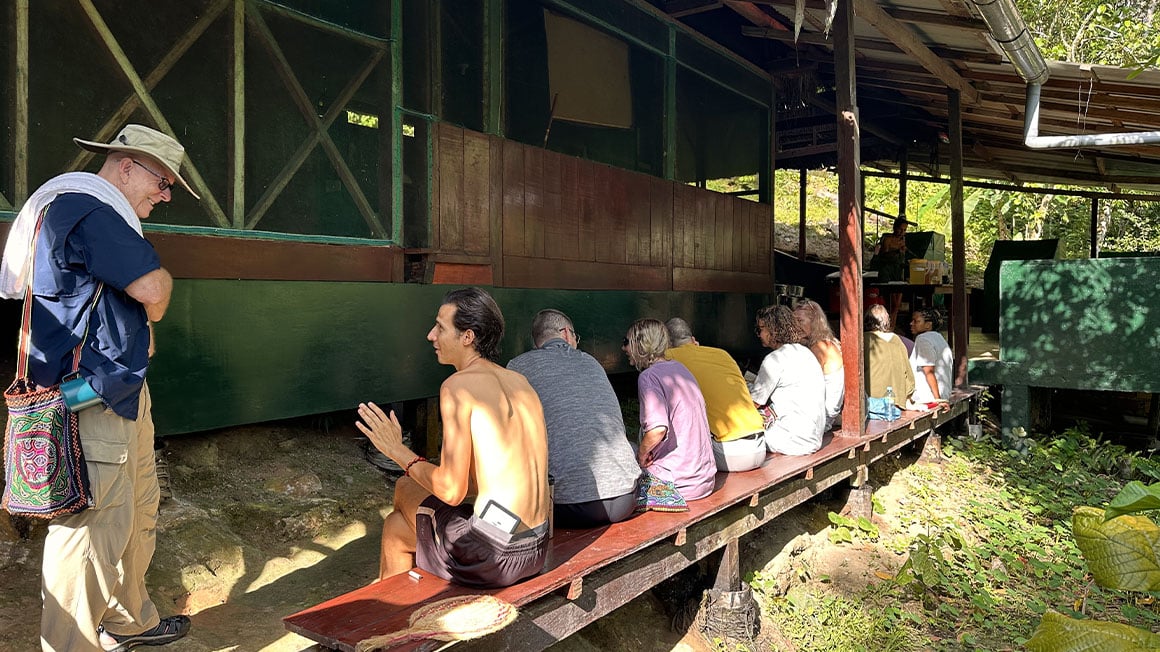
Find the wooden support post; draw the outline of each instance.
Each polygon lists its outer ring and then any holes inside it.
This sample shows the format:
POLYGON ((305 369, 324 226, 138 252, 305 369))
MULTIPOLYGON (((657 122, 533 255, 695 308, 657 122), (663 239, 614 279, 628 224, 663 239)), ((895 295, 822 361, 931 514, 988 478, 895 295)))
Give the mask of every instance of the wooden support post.
POLYGON ((738 538, 731 538, 723 549, 723 555, 719 564, 713 588, 722 591, 735 591, 740 590, 741 580, 740 581, 739 561, 738 538))
POLYGON ((932 428, 929 433, 922 446, 922 451, 920 455, 920 460, 926 462, 937 463, 941 463, 942 459, 941 450, 941 435, 936 429, 932 428))
POLYGON ((855 518, 860 517, 871 518, 873 510, 872 503, 873 486, 868 483, 868 467, 864 465, 859 465, 850 479, 851 489, 842 512, 847 515, 855 518))
POLYGON ((853 7, 852 2, 840 2, 834 22, 834 52, 836 78, 839 190, 839 213, 840 303, 840 335, 845 373, 845 397, 842 415, 842 435, 860 437, 865 427, 865 379, 863 373, 862 239, 861 210, 857 197, 860 174, 860 144, 859 121, 856 97, 854 54, 853 7))
POLYGON ((229 136, 231 145, 231 154, 229 163, 231 184, 228 206, 230 210, 229 220, 234 228, 240 230, 245 226, 245 50, 245 18, 246 4, 245 0, 235 0, 232 18, 232 42, 230 75, 231 85, 232 106, 229 136))
POLYGON ((29 136, 29 17, 30 13, 29 0, 17 0, 15 4, 15 93, 12 99, 14 115, 13 154, 14 191, 12 207, 15 211, 23 204, 29 195, 28 180, 29 136))
POLYGON ((798 232, 798 259, 804 261, 806 254, 806 223, 807 209, 806 205, 807 199, 807 170, 803 168, 799 170, 799 209, 798 232))
POLYGON ((897 216, 900 218, 906 218, 907 194, 908 154, 908 147, 906 141, 899 149, 899 183, 898 206, 897 216))
POLYGON ((965 233, 962 131, 960 91, 952 88, 947 90, 949 111, 948 124, 951 151, 950 188, 953 284, 952 297, 953 314, 956 318, 951 325, 953 339, 954 373, 954 383, 956 387, 966 387, 968 383, 967 371, 968 353, 969 322, 966 289, 965 233))

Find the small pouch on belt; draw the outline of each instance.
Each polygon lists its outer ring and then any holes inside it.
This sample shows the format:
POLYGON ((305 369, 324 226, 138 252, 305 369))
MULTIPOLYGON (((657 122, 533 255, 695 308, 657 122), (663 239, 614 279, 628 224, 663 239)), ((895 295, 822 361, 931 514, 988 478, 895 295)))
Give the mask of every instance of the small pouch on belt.
POLYGON ((64 378, 60 387, 66 406, 71 412, 75 413, 92 406, 102 404, 102 398, 93 388, 87 380, 81 377, 79 373, 72 373, 64 378))

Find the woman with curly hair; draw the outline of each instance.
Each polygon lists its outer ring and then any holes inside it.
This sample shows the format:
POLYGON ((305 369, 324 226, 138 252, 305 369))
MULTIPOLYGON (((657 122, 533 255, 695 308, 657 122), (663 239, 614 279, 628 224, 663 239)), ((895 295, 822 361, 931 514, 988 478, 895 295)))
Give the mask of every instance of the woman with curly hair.
POLYGON ((923 308, 913 312, 910 327, 915 337, 915 343, 909 359, 914 373, 916 388, 913 397, 914 403, 931 403, 949 400, 952 388, 952 377, 953 355, 945 338, 938 332, 942 325, 942 317, 940 311, 934 308, 923 308))
POLYGON ((670 342, 667 329, 663 323, 654 319, 640 319, 631 326, 624 340, 623 349, 632 365, 641 372, 638 378, 638 386, 641 439, 638 451, 638 461, 641 468, 660 480, 673 483, 682 498, 687 501, 705 497, 713 491, 716 470, 705 404, 699 386, 689 370, 681 363, 664 359, 670 342))
POLYGON ((803 344, 814 354, 822 368, 825 383, 826 401, 826 419, 824 430, 831 430, 842 408, 845 388, 844 369, 840 343, 831 330, 827 317, 819 304, 811 300, 803 300, 794 307, 794 315, 804 334, 803 344))
POLYGON ((772 350, 763 361, 757 377, 750 387, 754 402, 765 418, 766 444, 770 451, 790 455, 804 455, 817 451, 821 446, 826 417, 826 399, 825 382, 822 368, 814 354, 802 344, 805 336, 792 311, 787 306, 768 306, 758 311, 756 329, 762 344, 772 350))

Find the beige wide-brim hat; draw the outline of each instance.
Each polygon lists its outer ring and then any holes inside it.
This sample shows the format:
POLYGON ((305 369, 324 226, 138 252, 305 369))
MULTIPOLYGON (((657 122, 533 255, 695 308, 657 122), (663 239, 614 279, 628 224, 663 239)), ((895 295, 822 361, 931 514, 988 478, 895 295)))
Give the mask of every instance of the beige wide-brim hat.
POLYGON ((92 152, 105 154, 115 151, 143 154, 157 161, 196 199, 200 198, 178 171, 185 157, 185 149, 178 141, 163 133, 145 126, 134 124, 127 124, 111 143, 102 143, 74 138, 74 142, 82 148, 92 152))

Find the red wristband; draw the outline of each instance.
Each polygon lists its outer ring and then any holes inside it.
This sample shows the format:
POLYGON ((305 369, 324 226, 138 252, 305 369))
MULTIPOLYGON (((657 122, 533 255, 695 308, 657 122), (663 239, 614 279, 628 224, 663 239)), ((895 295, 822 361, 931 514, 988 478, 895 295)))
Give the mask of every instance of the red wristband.
POLYGON ((428 461, 425 457, 418 456, 407 464, 404 470, 404 475, 408 477, 411 467, 420 462, 428 461))

